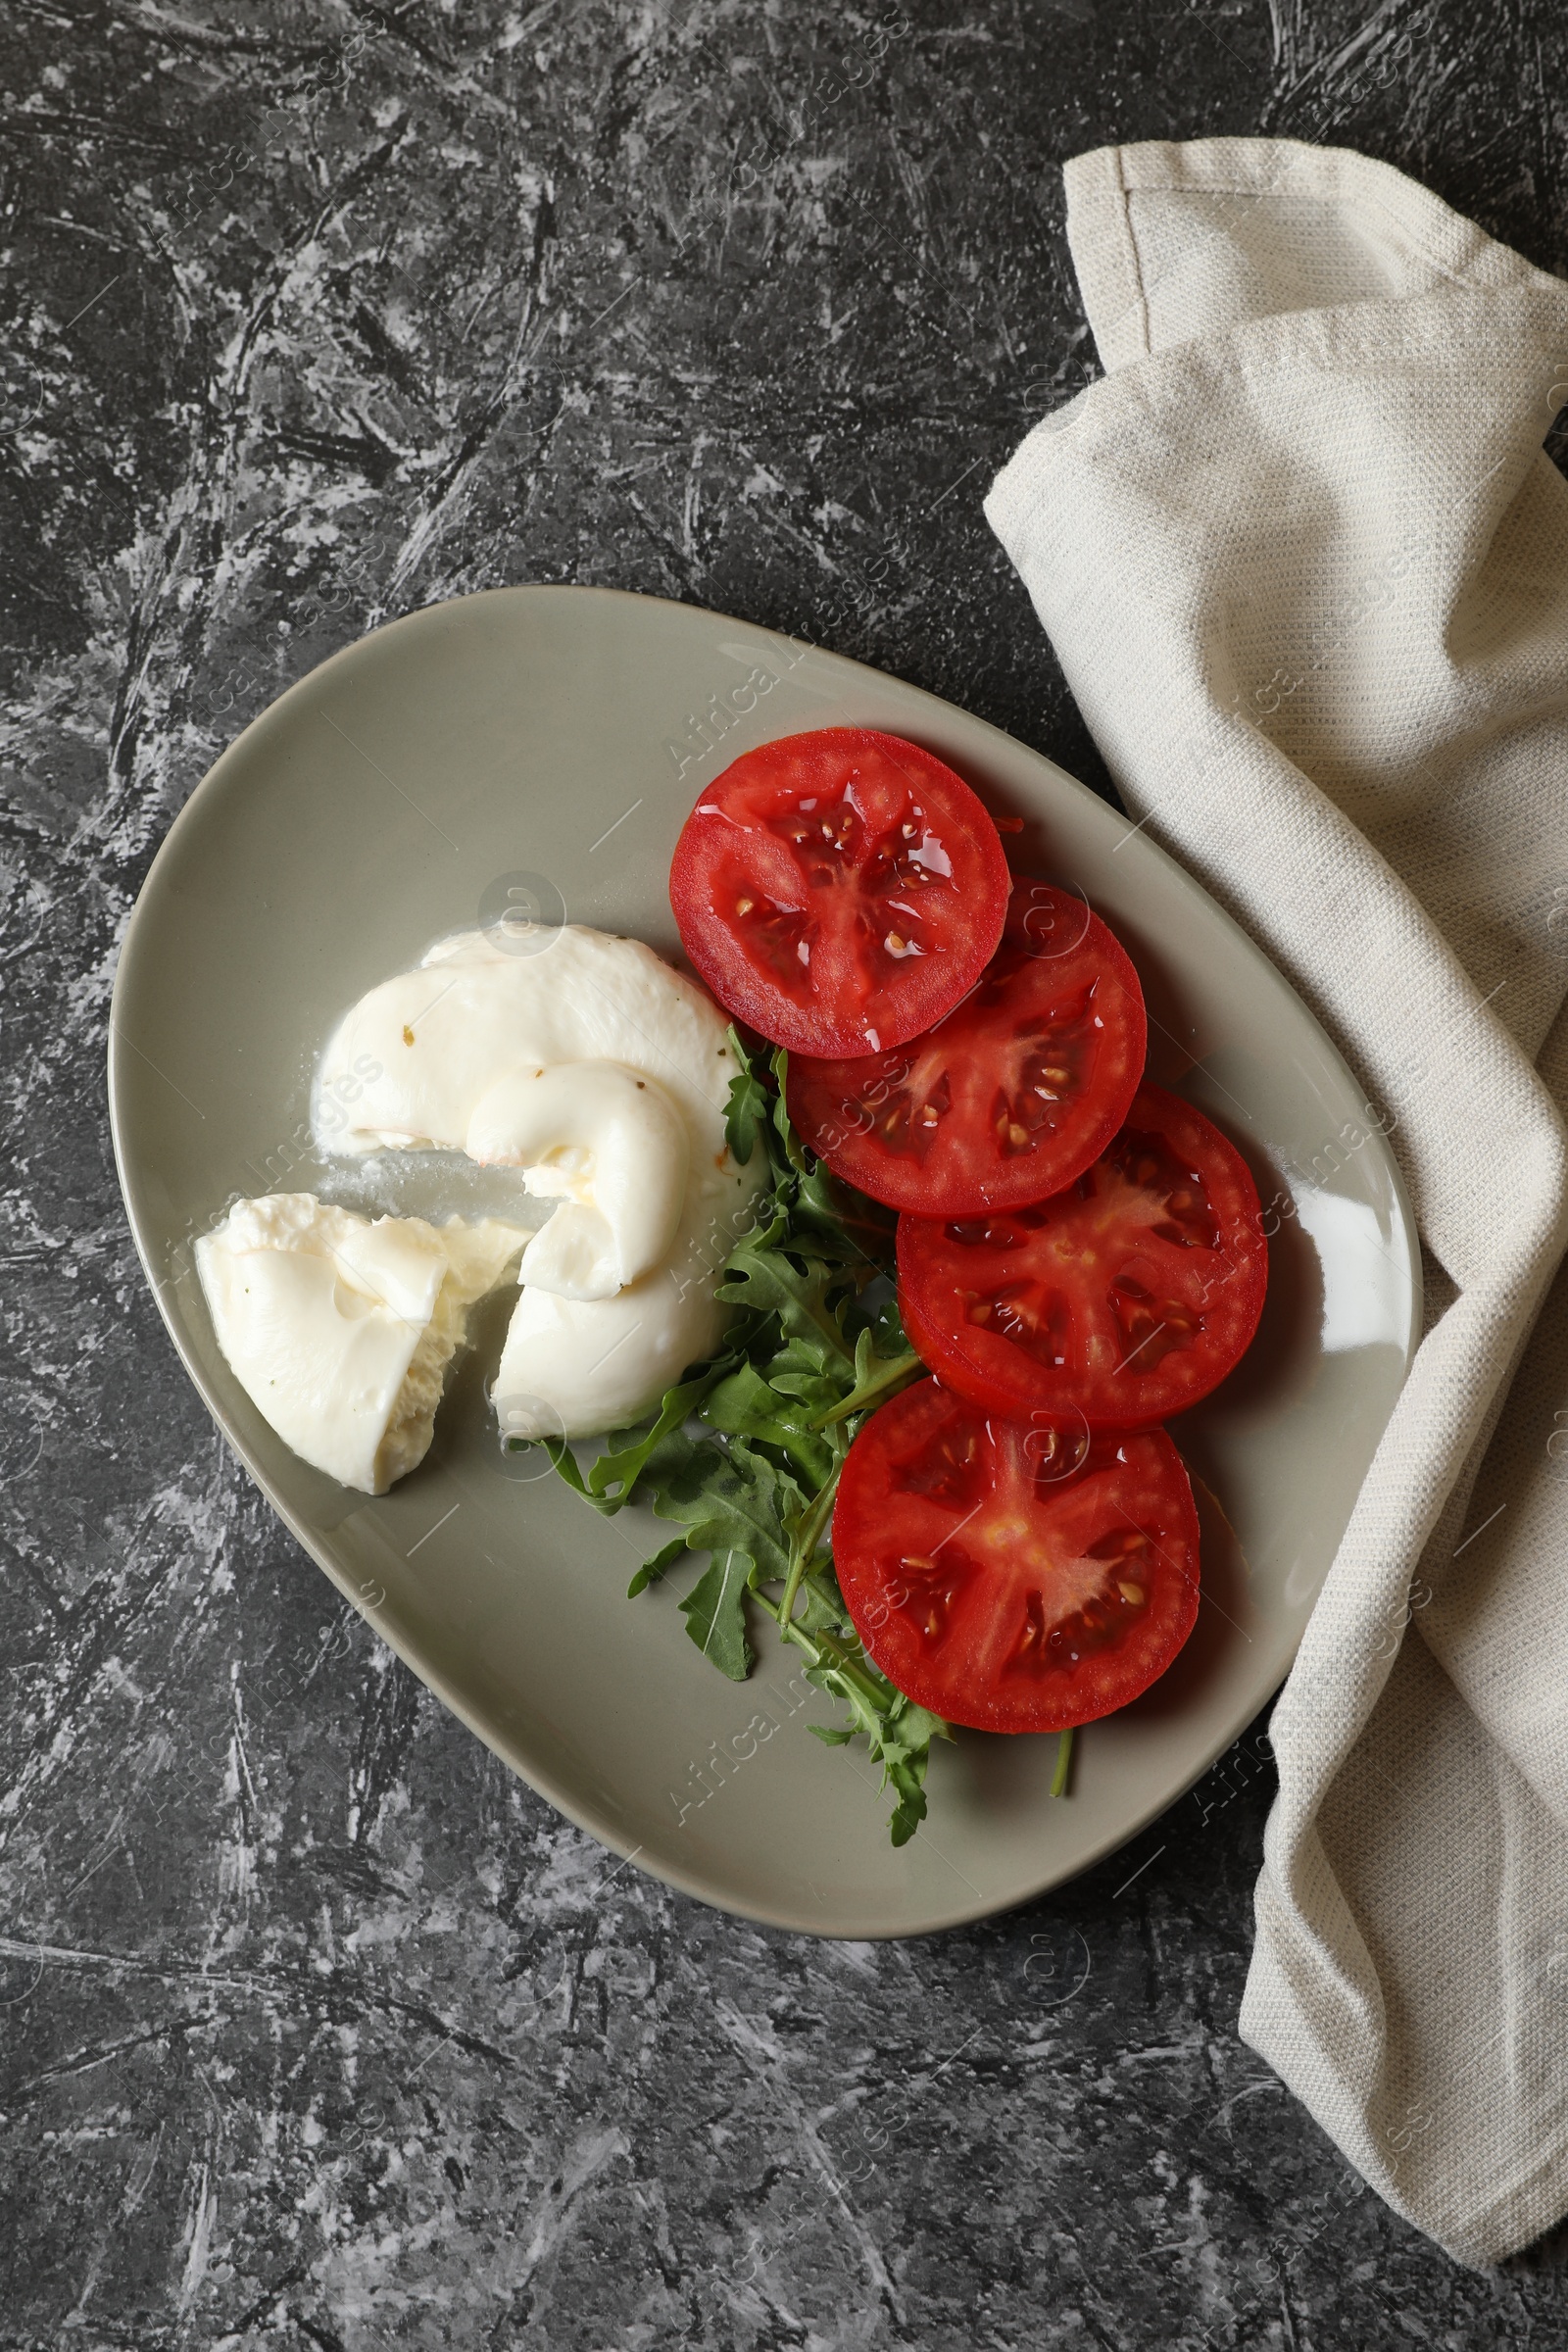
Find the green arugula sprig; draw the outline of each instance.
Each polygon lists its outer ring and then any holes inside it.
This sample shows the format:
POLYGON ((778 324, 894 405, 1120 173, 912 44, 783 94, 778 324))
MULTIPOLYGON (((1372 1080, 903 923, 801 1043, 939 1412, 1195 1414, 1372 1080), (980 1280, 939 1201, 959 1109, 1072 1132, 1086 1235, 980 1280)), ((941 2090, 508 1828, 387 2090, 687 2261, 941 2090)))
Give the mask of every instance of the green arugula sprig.
POLYGON ((587 1501, 608 1514, 638 1498, 683 1529, 632 1578, 632 1596, 663 1579, 685 1555, 708 1554, 709 1565, 679 1604, 692 1641, 731 1680, 745 1680, 756 1660, 745 1605, 750 1597, 803 1655, 807 1680, 849 1709, 847 1723, 810 1729, 829 1745, 863 1738, 895 1798, 890 1834, 896 1846, 911 1838, 927 1811, 924 1785, 932 1739, 953 1737, 949 1725, 900 1692, 873 1665, 856 1632, 834 1574, 828 1533, 842 1464, 866 1415, 924 1371, 905 1336, 890 1286, 894 1219, 833 1177, 797 1137, 785 1104, 786 1054, 775 1050, 765 1070, 731 1028, 739 1073, 730 1083, 725 1135, 741 1166, 762 1150, 768 1181, 724 1258, 717 1298, 735 1309, 725 1353, 689 1371, 647 1421, 613 1434, 585 1471, 562 1441, 549 1446, 557 1470, 587 1501))

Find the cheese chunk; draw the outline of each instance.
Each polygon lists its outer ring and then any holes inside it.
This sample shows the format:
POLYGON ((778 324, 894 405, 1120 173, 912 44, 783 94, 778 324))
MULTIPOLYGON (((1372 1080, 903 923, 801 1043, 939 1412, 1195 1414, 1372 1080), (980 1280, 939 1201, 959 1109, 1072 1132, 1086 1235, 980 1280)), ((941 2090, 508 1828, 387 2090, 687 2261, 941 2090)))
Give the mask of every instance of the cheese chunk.
POLYGON ((368 1219, 302 1194, 281 1194, 236 1203, 220 1226, 196 1244, 196 1263, 220 1347, 242 1386, 272 1428, 297 1454, 347 1486, 377 1494, 418 1464, 428 1447, 448 1367, 466 1336, 468 1309, 511 1275, 530 1234, 498 1220, 436 1227, 419 1219, 368 1219))
POLYGON ((663 1260, 673 1242, 686 1197, 690 1155, 686 1127, 657 1081, 607 1059, 537 1067, 527 1064, 488 1088, 469 1120, 466 1150, 478 1163, 521 1166, 529 1195, 561 1201, 524 1255, 519 1277, 524 1285, 583 1302, 610 1298, 663 1260))
POLYGON ((416 968, 375 985, 338 1022, 317 1074, 316 1130, 325 1150, 351 1154, 434 1146, 488 1165, 513 1164, 527 1195, 560 1201, 522 1259, 521 1291, 492 1395, 504 1438, 586 1437, 625 1424, 653 1406, 688 1364, 715 1350, 731 1312, 714 1297, 727 1255, 753 1224, 768 1169, 763 1150, 739 1166, 726 1146, 726 1107, 737 1065, 724 1014, 697 983, 670 968, 643 942, 565 924, 534 953, 518 955, 496 935, 472 931, 439 942, 416 968))

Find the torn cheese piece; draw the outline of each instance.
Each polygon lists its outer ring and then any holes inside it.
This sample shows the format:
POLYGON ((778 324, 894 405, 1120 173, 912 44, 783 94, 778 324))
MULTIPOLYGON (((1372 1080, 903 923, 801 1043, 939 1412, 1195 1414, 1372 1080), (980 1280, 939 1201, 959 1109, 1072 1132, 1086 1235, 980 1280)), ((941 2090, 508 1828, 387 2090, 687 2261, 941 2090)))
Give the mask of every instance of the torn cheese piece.
POLYGON ((531 1234, 497 1219, 434 1226, 416 1217, 368 1219, 303 1194, 280 1194, 235 1203, 222 1224, 196 1244, 196 1264, 220 1346, 231 1369, 268 1422, 295 1452, 346 1486, 380 1494, 424 1458, 451 1359, 466 1340, 468 1310, 510 1276, 531 1234))

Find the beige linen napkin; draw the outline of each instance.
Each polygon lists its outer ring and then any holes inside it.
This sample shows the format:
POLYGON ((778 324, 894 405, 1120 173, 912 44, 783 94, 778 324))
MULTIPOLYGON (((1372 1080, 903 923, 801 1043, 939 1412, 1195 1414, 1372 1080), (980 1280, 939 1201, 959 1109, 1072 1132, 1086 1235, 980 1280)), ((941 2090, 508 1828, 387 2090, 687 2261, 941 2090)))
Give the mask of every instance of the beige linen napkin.
POLYGON ((1465 2262, 1487 2265, 1529 2240, 1568 2208, 1568 1290, 1552 1284, 1568 1234, 1568 1017, 1558 1018, 1568 981, 1568 489, 1542 445, 1568 389, 1568 291, 1385 165, 1293 142, 1224 140, 1100 150, 1067 166, 1068 236, 1105 377, 1034 431, 993 486, 986 513, 1020 571, 1127 806, 1246 925, 1318 1011, 1391 1125, 1428 1250, 1429 1328, 1272 1721, 1281 1790, 1268 1826, 1242 2029, 1386 2199, 1465 2262))

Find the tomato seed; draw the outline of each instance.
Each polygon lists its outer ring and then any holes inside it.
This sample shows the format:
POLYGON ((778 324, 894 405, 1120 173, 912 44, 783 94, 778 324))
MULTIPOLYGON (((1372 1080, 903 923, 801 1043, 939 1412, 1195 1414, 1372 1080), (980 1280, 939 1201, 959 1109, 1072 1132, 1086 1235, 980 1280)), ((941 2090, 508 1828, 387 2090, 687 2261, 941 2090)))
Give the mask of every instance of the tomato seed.
POLYGON ((751 898, 742 898, 736 901, 735 910, 738 916, 748 915, 753 910, 755 903, 751 898))
POLYGON ((1119 1582, 1118 1590, 1124 1599, 1129 1605, 1136 1606, 1141 1605, 1147 1597, 1142 1587, 1130 1582, 1119 1582))

